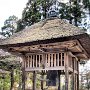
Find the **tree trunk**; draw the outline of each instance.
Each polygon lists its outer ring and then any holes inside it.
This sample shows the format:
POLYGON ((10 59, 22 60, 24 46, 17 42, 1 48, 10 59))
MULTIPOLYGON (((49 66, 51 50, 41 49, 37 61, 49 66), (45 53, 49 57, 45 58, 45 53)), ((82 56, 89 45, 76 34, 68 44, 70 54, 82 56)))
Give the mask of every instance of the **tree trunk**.
POLYGON ((47 17, 47 6, 46 8, 47 4, 46 6, 46 0, 45 1, 45 5, 44 9, 45 15, 45 20, 47 17))
POLYGON ((77 18, 76 16, 74 22, 75 20, 75 26, 78 26, 77 21, 78 23, 77 18))
POLYGON ((71 0, 69 1, 70 5, 70 13, 69 11, 70 14, 69 23, 72 24, 72 20, 71 13, 71 0))
POLYGON ((78 26, 78 10, 77 12, 78 5, 77 7, 78 1, 76 0, 76 11, 74 13, 74 20, 75 26, 78 26))

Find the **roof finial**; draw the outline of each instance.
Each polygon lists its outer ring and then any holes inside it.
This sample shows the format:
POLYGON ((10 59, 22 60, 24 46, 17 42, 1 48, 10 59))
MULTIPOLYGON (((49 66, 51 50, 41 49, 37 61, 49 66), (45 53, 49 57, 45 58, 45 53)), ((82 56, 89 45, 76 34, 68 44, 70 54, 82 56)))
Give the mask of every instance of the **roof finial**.
POLYGON ((57 1, 53 3, 53 4, 49 9, 47 15, 49 18, 52 17, 58 17, 59 16, 59 12, 58 3, 57 1))

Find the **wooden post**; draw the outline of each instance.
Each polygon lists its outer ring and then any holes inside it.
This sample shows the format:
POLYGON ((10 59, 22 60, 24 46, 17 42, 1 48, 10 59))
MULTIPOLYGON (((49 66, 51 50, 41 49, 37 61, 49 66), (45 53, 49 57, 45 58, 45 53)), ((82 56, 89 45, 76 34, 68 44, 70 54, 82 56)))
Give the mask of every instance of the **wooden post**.
POLYGON ((19 85, 18 90, 21 90, 21 86, 22 82, 21 77, 22 79, 21 74, 21 63, 19 62, 20 63, 19 66, 19 85))
POLYGON ((72 61, 73 65, 73 74, 72 72, 73 80, 73 85, 72 83, 73 87, 72 85, 72 90, 75 90, 75 71, 74 73, 75 67, 75 61, 74 57, 72 61))
POLYGON ((34 70, 33 75, 33 89, 31 90, 36 90, 36 72, 34 70))
POLYGON ((54 67, 56 67, 56 54, 54 54, 54 67))
MULTIPOLYGON (((46 56, 47 55, 43 54, 42 63, 42 68, 44 69, 46 66, 46 56)), ((41 90, 44 90, 44 80, 43 82, 44 76, 44 71, 42 71, 41 74, 41 79, 42 77, 41 84, 41 90)))
POLYGON ((65 63, 65 90, 68 90, 69 85, 68 87, 69 83, 68 81, 70 80, 68 80, 69 78, 68 65, 68 54, 66 53, 64 53, 64 55, 65 61, 64 59, 65 63))
POLYGON ((59 66, 59 52, 57 55, 58 59, 57 57, 57 63, 58 65, 56 66, 59 66))
POLYGON ((25 80, 26 82, 25 78, 26 79, 25 66, 25 62, 26 58, 24 54, 22 57, 23 61, 22 62, 22 90, 25 90, 25 80))
POLYGON ((48 54, 48 67, 50 67, 50 54, 48 54))
POLYGON ((14 69, 12 67, 10 75, 11 77, 11 85, 10 90, 13 90, 14 80, 14 69))
POLYGON ((77 90, 79 90, 79 62, 78 60, 77 67, 78 72, 77 77, 77 90))
POLYGON ((44 76, 44 71, 42 71, 41 76, 42 80, 41 81, 41 90, 44 90, 44 80, 43 82, 44 76))
POLYGON ((60 86, 61 81, 60 76, 61 71, 59 69, 58 72, 58 90, 61 90, 61 86, 60 88, 61 84, 60 86))

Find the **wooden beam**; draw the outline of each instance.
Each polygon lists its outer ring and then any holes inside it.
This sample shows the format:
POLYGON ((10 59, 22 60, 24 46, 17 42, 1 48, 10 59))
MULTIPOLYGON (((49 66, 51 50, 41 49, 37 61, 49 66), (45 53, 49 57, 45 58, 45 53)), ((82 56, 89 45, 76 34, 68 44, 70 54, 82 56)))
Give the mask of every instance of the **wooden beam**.
POLYGON ((49 67, 41 68, 43 67, 39 68, 38 67, 34 68, 36 67, 32 68, 25 68, 26 73, 27 72, 31 71, 35 71, 42 70, 40 71, 45 70, 65 70, 65 67, 63 66, 59 66, 55 67, 49 67))
POLYGON ((35 50, 37 50, 44 51, 44 52, 49 49, 55 48, 59 49, 69 47, 67 48, 71 48, 75 46, 76 45, 76 41, 75 40, 71 40, 71 41, 62 42, 54 43, 43 44, 35 45, 27 46, 13 47, 9 47, 11 51, 15 51, 14 50, 19 52, 24 51, 30 51, 28 52, 35 50))
POLYGON ((46 52, 47 50, 43 48, 39 48, 41 49, 37 49, 42 52, 46 52))
POLYGON ((79 40, 77 40, 77 43, 82 50, 85 54, 87 57, 87 59, 89 59, 89 55, 88 54, 82 45, 81 45, 79 40))
POLYGON ((70 56, 75 57, 78 62, 78 59, 82 59, 83 60, 88 59, 85 53, 83 52, 71 52, 69 51, 70 56))
POLYGON ((73 55, 84 54, 86 53, 83 52, 73 52, 73 55))

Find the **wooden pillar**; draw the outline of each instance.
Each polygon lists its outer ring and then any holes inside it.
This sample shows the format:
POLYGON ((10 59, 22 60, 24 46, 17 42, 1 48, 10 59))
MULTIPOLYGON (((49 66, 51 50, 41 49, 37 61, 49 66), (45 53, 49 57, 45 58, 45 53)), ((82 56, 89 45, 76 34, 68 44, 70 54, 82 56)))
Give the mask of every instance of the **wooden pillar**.
POLYGON ((24 54, 22 57, 23 61, 22 62, 22 90, 25 90, 25 83, 26 79, 25 66, 25 62, 26 58, 24 54))
POLYGON ((66 54, 64 56, 65 60, 64 58, 65 64, 65 90, 70 90, 68 89, 69 85, 69 77, 68 64, 68 54, 67 53, 63 53, 66 54))
MULTIPOLYGON (((42 71, 41 74, 41 79, 42 77, 41 84, 41 90, 44 90, 44 80, 43 82, 44 76, 44 71, 42 71)), ((43 70, 46 66, 46 56, 47 55, 43 54, 42 65, 43 70)))
POLYGON ((79 90, 79 62, 78 60, 77 67, 77 72, 78 70, 77 79, 77 90, 79 90))
MULTIPOLYGON (((19 64, 19 85, 18 90, 21 90, 22 80, 21 74, 22 76, 21 69, 21 64, 19 64)), ((20 63, 20 62, 19 61, 19 63, 20 63)))
POLYGON ((33 75, 33 89, 31 90, 36 90, 36 72, 34 70, 33 75))
POLYGON ((74 81, 75 83, 74 78, 74 60, 72 61, 73 65, 73 69, 72 78, 73 76, 72 80, 73 78, 72 82, 73 80, 72 85, 72 90, 75 90, 74 86, 75 88, 74 81))
POLYGON ((74 73, 75 67, 75 61, 74 57, 72 61, 73 65, 73 71, 72 75, 73 79, 72 90, 75 90, 75 71, 74 73))
POLYGON ((61 86, 60 88, 61 84, 60 86, 61 81, 60 74, 61 76, 61 72, 62 71, 58 70, 58 90, 61 90, 61 86))
POLYGON ((41 76, 42 80, 41 81, 41 90, 44 90, 44 80, 43 82, 44 76, 44 71, 42 71, 41 76))
POLYGON ((11 79, 11 85, 10 90, 13 90, 14 80, 14 69, 12 68, 10 73, 11 79))

